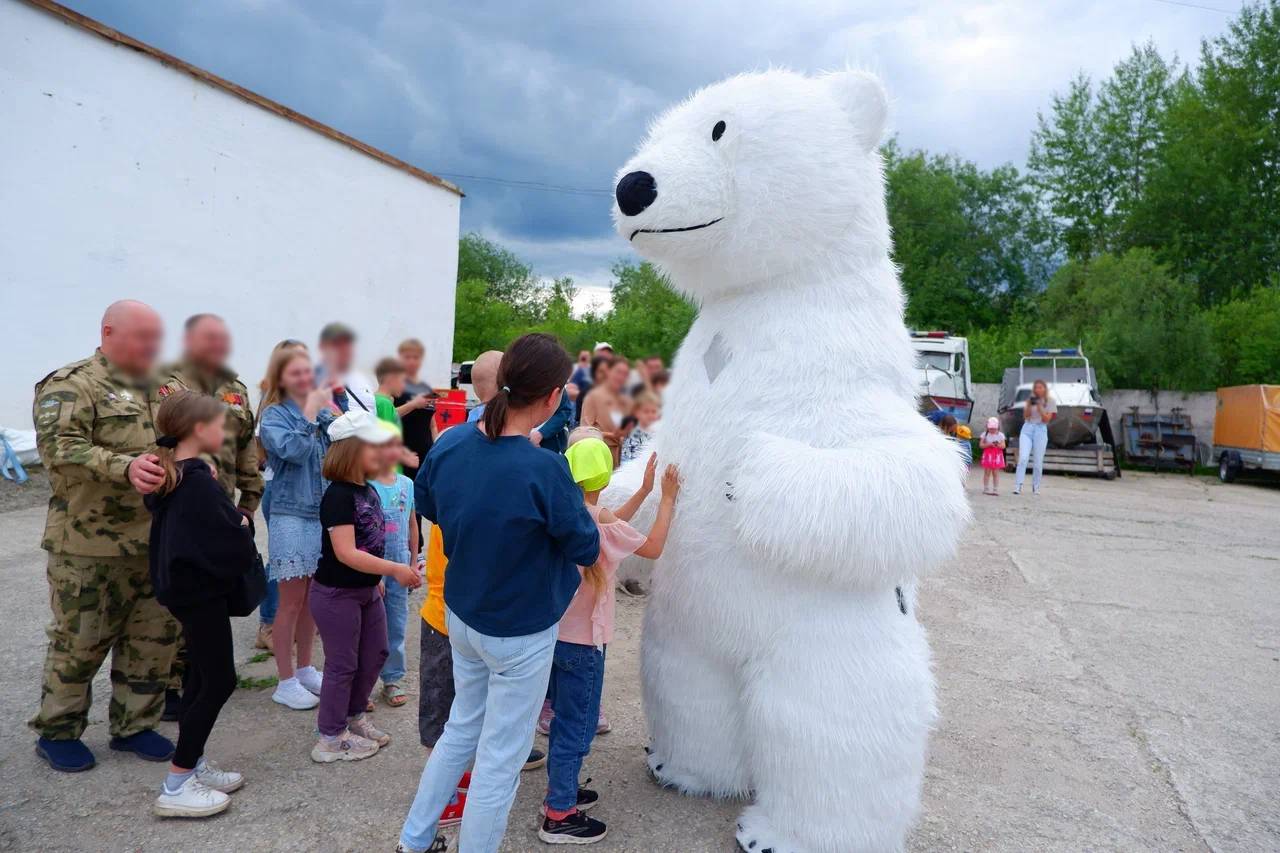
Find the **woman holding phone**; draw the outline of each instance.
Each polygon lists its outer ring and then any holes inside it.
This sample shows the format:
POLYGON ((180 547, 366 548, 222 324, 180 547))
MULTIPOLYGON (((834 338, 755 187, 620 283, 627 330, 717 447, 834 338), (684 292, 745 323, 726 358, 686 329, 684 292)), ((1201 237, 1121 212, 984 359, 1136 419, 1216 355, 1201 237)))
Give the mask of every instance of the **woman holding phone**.
POLYGON ((1046 383, 1042 380, 1035 380, 1031 396, 1024 402, 1024 418, 1019 437, 1014 495, 1020 494, 1023 485, 1029 454, 1033 463, 1032 493, 1039 494, 1044 460, 1048 441, 1047 425, 1057 414, 1056 404, 1051 397, 1046 383))

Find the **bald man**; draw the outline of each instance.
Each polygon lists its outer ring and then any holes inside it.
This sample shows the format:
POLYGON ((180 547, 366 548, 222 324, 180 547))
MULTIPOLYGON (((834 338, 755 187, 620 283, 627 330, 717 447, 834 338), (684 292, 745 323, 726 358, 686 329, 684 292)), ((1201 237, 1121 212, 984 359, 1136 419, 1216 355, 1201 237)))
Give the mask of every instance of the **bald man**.
POLYGON ((92 356, 51 372, 36 385, 33 412, 39 450, 52 490, 42 548, 49 552, 47 572, 52 613, 39 713, 28 723, 39 735, 35 752, 55 769, 67 772, 88 770, 96 760, 80 738, 87 724, 93 679, 110 652, 112 695, 109 710, 110 747, 154 761, 168 760, 174 745, 154 730, 159 720, 178 635, 177 624, 153 596, 148 565, 149 516, 142 496, 155 490, 164 474, 152 452, 156 437, 154 420, 161 398, 153 370, 163 336, 162 319, 148 305, 127 299, 110 305, 102 318, 100 346, 92 356))
POLYGON ((468 422, 478 422, 483 416, 485 406, 498 392, 497 380, 498 370, 503 355, 502 351, 486 351, 478 356, 473 363, 471 374, 472 382, 475 393, 481 404, 472 409, 468 416, 468 422))

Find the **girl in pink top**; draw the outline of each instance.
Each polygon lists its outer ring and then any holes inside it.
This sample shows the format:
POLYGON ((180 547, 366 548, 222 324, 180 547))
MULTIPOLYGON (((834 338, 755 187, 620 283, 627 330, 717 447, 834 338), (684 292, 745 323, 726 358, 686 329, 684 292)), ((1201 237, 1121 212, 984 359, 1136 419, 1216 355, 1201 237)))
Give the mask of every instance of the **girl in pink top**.
POLYGON ((979 443, 982 450, 981 465, 983 469, 983 494, 998 495, 998 485, 999 473, 1005 466, 1004 450, 1007 443, 1006 437, 999 429, 999 420, 995 417, 990 417, 987 422, 986 430, 980 437, 979 443))
POLYGON ((660 504, 653 527, 648 537, 636 530, 627 521, 651 491, 656 470, 656 457, 650 456, 643 486, 636 496, 615 511, 597 505, 600 493, 608 484, 613 468, 612 452, 600 438, 588 437, 572 444, 566 452, 572 475, 583 490, 587 510, 596 521, 600 534, 600 553, 597 563, 583 569, 583 581, 560 622, 549 688, 554 715, 550 723, 548 755, 548 785, 540 838, 563 844, 566 837, 578 838, 577 844, 604 837, 604 824, 581 813, 599 800, 596 792, 579 788, 579 772, 597 729, 603 682, 605 650, 614 635, 615 583, 619 563, 632 553, 652 560, 661 555, 666 541, 679 488, 678 468, 669 464, 663 473, 660 504))

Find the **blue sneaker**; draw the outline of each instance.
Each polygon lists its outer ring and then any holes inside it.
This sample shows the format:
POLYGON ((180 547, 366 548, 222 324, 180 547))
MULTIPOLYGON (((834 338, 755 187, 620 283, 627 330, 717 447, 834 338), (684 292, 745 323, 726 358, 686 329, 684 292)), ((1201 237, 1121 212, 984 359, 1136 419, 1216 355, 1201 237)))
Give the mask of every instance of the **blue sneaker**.
POLYGON ((153 730, 145 730, 127 737, 114 737, 109 741, 109 746, 112 750, 132 752, 142 759, 157 762, 167 761, 173 756, 175 749, 174 743, 153 730))
POLYGON ((36 755, 48 763, 51 768, 58 771, 70 773, 86 771, 95 766, 96 760, 89 748, 80 739, 64 740, 51 740, 42 736, 36 743, 35 750, 36 755))

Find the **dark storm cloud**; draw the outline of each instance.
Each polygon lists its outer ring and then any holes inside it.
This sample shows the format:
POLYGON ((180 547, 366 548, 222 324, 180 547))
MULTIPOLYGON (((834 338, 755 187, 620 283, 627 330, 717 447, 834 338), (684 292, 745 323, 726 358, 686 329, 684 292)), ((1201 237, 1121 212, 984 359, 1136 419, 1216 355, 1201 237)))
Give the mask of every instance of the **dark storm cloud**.
MULTIPOLYGON (((986 165, 1023 159, 1036 114, 1079 68, 1103 75, 1133 44, 1153 37, 1165 52, 1194 58, 1197 40, 1224 27, 1226 15, 1145 0, 1029 3, 1018 0, 935 2, 762 2, 530 3, 441 3, 406 0, 203 0, 199 3, 154 3, 147 0, 73 0, 75 9, 434 172, 534 181, 604 191, 656 112, 701 85, 739 71, 785 64, 808 72, 857 64, 882 74, 895 102, 894 126, 906 146, 952 151, 986 165)), ((458 177, 468 196, 463 205, 463 229, 485 232, 518 250, 545 276, 571 274, 590 284, 604 283, 610 261, 630 251, 609 229, 609 195, 538 192, 458 177)))

